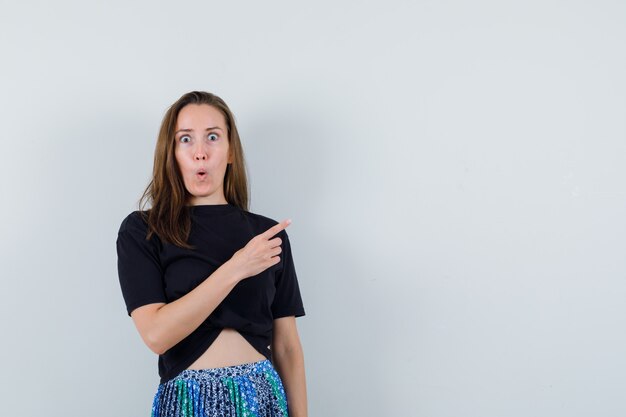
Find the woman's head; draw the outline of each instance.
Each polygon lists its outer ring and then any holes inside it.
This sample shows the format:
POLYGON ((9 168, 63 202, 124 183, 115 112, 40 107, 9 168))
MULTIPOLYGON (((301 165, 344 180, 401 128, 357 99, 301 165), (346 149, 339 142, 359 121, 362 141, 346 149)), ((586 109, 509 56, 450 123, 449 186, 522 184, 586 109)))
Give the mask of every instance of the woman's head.
POLYGON ((223 189, 223 181, 229 165, 232 161, 232 152, 229 145, 228 136, 228 130, 223 113, 213 106, 206 104, 186 104, 178 114, 174 136, 174 151, 177 168, 183 180, 185 188, 189 194, 188 198, 191 205, 204 204, 226 204, 223 189))
MULTIPOLYGON (((160 128, 155 149, 152 179, 140 200, 140 205, 147 197, 151 202, 150 218, 159 219, 168 219, 169 225, 157 220, 154 229, 160 229, 159 222, 174 234, 176 229, 170 229, 178 219, 187 218, 185 206, 200 204, 221 204, 227 202, 248 211, 248 187, 243 150, 233 114, 227 105, 220 97, 208 92, 193 91, 183 95, 169 107, 164 116, 160 128), (203 177, 196 175, 199 169, 204 169, 206 173, 203 177)), ((166 230, 161 230, 160 236, 166 230)))

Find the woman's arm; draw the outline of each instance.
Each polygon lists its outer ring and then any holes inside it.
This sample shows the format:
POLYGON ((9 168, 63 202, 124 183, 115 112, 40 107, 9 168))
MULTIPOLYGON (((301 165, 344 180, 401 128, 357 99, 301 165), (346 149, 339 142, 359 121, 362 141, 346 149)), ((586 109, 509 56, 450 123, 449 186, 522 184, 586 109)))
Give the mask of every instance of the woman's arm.
POLYGON ((170 303, 154 303, 139 307, 131 312, 131 316, 145 344, 155 353, 162 354, 194 331, 215 309, 238 283, 241 278, 237 268, 228 260, 223 264, 206 279, 189 293, 170 303))
POLYGON ((291 221, 287 219, 254 236, 242 249, 236 251, 234 255, 194 289, 182 297, 170 303, 153 303, 137 308, 130 313, 142 338, 151 350, 158 354, 162 354, 181 341, 199 327, 218 306, 241 280, 253 277, 280 261, 281 238, 271 238, 289 225, 291 221))
POLYGON ((290 417, 308 417, 305 369, 303 351, 297 330, 295 316, 288 316, 274 320, 274 324, 272 346, 272 361, 283 382, 286 393, 290 417))

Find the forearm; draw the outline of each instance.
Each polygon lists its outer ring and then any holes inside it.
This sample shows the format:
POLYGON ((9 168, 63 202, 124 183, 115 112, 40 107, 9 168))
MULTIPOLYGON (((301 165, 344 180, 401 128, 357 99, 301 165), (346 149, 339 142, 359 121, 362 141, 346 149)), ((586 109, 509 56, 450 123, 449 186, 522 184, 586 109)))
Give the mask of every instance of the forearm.
POLYGON ((189 293, 178 299, 161 307, 156 313, 151 334, 155 352, 163 353, 192 333, 217 307, 236 285, 240 279, 235 269, 230 262, 226 262, 189 293))
POLYGON ((304 356, 300 343, 286 351, 273 352, 273 363, 283 382, 287 397, 288 409, 290 417, 308 417, 307 404, 306 381, 305 373, 304 356))

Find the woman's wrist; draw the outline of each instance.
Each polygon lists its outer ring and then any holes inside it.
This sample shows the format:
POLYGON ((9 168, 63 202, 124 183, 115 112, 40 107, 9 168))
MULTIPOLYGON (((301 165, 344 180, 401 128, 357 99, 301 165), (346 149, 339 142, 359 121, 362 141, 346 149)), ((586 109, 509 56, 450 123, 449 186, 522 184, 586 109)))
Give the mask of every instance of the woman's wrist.
POLYGON ((241 274, 239 269, 235 263, 232 258, 225 262, 219 269, 223 271, 224 278, 230 282, 235 285, 244 278, 241 274))

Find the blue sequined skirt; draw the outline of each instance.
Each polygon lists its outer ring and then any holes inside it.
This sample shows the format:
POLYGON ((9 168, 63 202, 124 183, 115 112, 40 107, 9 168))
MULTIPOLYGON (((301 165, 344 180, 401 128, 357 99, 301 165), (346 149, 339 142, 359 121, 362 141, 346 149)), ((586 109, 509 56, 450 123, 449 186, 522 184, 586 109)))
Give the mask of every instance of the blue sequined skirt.
POLYGON ((186 369, 170 380, 159 385, 153 401, 151 417, 280 417, 288 417, 287 400, 281 378, 269 360, 265 359, 257 362, 217 368, 199 369, 186 369))

